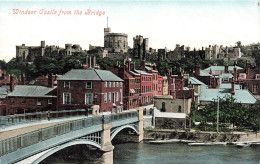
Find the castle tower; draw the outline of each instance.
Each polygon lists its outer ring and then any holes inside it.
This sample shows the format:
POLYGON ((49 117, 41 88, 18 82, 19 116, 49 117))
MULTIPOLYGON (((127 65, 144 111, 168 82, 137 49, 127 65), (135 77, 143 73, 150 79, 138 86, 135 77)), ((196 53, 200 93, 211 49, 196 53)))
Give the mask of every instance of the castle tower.
POLYGON ((104 36, 111 32, 111 30, 108 26, 108 16, 107 18, 107 28, 104 28, 104 36))

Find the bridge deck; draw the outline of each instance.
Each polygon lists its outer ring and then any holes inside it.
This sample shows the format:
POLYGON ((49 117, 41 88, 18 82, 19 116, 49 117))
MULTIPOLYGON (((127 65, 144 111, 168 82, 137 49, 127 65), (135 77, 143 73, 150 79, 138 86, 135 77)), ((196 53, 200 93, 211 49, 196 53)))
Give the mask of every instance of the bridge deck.
POLYGON ((27 133, 31 132, 44 128, 49 127, 60 124, 70 121, 78 119, 84 117, 70 117, 72 118, 57 119, 48 121, 36 122, 28 124, 24 124, 20 126, 18 125, 10 126, 9 128, 5 129, 1 129, 0 134, 0 141, 10 138, 14 137, 27 133))

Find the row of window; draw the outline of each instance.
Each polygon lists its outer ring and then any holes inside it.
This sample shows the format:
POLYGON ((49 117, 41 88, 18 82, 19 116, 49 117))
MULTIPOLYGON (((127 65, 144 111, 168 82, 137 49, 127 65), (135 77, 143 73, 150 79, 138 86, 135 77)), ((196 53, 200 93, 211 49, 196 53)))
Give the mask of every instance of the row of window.
MULTIPOLYGON (((42 99, 39 99, 38 97, 36 104, 37 105, 42 105, 42 99)), ((15 104, 15 98, 11 98, 11 104, 15 104)), ((53 102, 53 100, 52 99, 48 99, 48 104, 52 104, 53 102)), ((26 103, 26 99, 24 98, 23 97, 22 104, 25 104, 26 103)))
POLYGON ((112 102, 112 99, 114 104, 116 101, 119 101, 119 97, 120 97, 120 102, 122 102, 122 90, 120 90, 120 95, 119 94, 119 92, 115 92, 111 93, 111 92, 106 93, 105 91, 104 96, 104 102, 107 103, 107 98, 108 100, 108 102, 112 102))
POLYGON ((150 77, 145 77, 147 76, 143 77, 142 76, 142 81, 152 81, 152 78, 150 77))
POLYGON ((104 87, 119 87, 119 84, 121 88, 122 86, 122 82, 105 82, 104 87))
MULTIPOLYGON (((93 93, 86 93, 85 96, 85 104, 90 105, 94 104, 93 103, 93 93)), ((63 104, 71 104, 71 93, 63 93, 63 104)))
MULTIPOLYGON (((88 89, 92 89, 92 82, 90 81, 91 82, 86 82, 85 88, 88 89)), ((64 88, 69 89, 70 87, 70 81, 64 81, 64 88)))
POLYGON ((151 86, 142 86, 142 93, 149 92, 151 92, 151 86))
POLYGON ((141 99, 141 103, 148 103, 152 101, 152 96, 142 96, 141 99))

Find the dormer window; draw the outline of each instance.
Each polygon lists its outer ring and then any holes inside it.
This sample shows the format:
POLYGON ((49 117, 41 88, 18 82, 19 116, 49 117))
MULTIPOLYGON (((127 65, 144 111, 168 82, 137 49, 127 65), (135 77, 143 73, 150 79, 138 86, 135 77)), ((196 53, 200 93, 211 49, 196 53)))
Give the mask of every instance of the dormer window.
POLYGON ((239 73, 239 79, 246 79, 246 74, 245 73, 241 73, 240 75, 239 73))
POLYGON ((260 79, 260 74, 256 74, 256 79, 260 79))

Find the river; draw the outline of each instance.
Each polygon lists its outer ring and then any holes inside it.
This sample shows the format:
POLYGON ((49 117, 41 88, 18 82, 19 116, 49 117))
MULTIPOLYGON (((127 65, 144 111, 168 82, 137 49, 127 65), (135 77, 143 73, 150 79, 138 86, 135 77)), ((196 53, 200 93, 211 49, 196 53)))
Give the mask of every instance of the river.
MULTIPOLYGON (((189 146, 183 143, 160 144, 138 143, 123 143, 121 144, 116 144, 114 150, 114 164, 179 164, 223 164, 260 164, 260 146, 256 147, 249 147, 239 148, 231 145, 223 146, 189 146)), ((90 160, 82 157, 79 152, 87 146, 83 145, 80 149, 79 147, 74 150, 72 148, 66 149, 72 152, 62 153, 62 152, 54 154, 52 157, 49 157, 40 164, 48 163, 49 164, 85 164, 96 163, 95 160, 90 160), (78 156, 77 160, 68 158, 73 152, 78 155, 73 156, 78 156)), ((90 156, 95 156, 95 151, 90 156)))
POLYGON ((114 164, 170 164, 174 163, 181 164, 179 163, 188 164, 192 164, 196 163, 201 164, 205 163, 216 164, 228 163, 229 164, 260 164, 260 147, 250 147, 238 148, 234 146, 229 145, 225 146, 189 146, 186 144, 179 143, 163 144, 158 145, 145 143, 127 143, 115 145, 114 154, 114 164))

